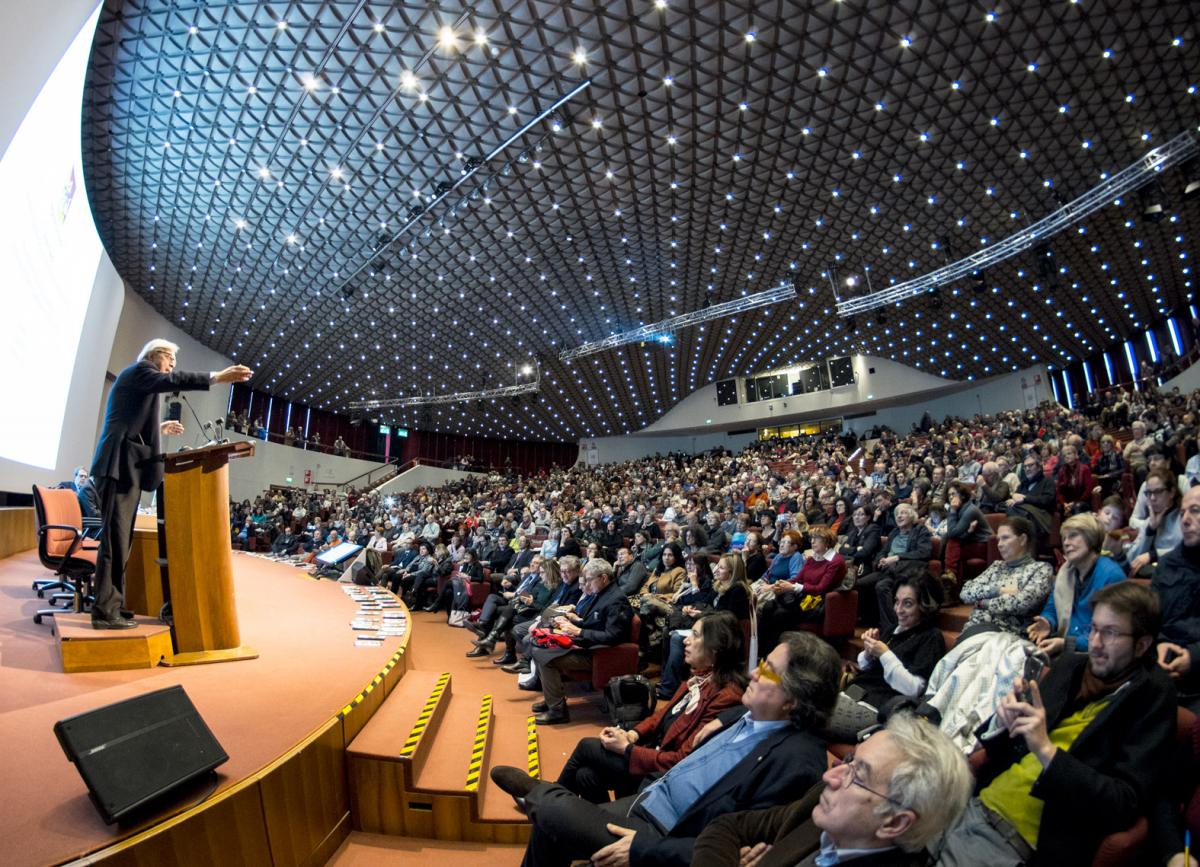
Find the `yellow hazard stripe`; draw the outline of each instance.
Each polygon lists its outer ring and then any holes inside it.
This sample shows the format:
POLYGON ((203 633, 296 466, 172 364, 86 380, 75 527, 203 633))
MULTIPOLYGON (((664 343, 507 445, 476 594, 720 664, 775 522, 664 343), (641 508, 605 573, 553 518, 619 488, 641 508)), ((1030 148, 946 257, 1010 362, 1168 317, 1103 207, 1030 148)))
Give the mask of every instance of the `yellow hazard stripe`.
POLYGON ((415 752, 444 691, 449 682, 450 676, 449 672, 444 672, 440 676, 415 723, 400 753, 400 758, 411 758, 415 752))
POLYGON ((466 791, 478 791, 479 783, 492 715, 492 695, 486 693, 482 698, 475 733, 465 787, 466 791))
POLYGON ((536 778, 540 778, 540 766, 536 718, 533 715, 527 718, 527 730, 528 762, 527 769, 529 776, 536 778))
POLYGON ((404 652, 403 646, 395 652, 388 662, 367 686, 366 686, 346 705, 340 711, 339 718, 343 719, 371 693, 375 687, 382 683, 383 678, 395 667, 404 652))

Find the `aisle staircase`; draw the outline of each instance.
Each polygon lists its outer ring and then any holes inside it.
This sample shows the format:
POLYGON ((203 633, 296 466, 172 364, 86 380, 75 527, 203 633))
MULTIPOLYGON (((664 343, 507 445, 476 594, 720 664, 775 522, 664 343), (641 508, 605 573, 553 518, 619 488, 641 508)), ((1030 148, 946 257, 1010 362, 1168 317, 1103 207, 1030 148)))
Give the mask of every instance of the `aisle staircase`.
POLYGON ((540 764, 537 729, 531 716, 496 715, 491 694, 454 694, 451 673, 410 669, 347 749, 352 821, 355 831, 437 840, 482 843, 525 843, 530 832, 526 818, 516 810, 512 799, 490 781, 489 768, 500 764, 526 768, 536 777, 540 764))

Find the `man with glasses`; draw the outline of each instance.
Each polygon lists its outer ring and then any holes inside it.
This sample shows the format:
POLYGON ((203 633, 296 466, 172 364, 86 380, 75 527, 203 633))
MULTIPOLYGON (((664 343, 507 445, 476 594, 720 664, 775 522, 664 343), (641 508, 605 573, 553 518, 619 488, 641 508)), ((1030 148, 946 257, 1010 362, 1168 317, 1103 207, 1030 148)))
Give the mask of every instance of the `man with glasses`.
POLYGON ((972 782, 966 761, 953 743, 932 724, 903 712, 890 717, 886 727, 869 736, 852 754, 824 773, 822 780, 796 802, 769 809, 738 812, 722 816, 706 828, 696 842, 692 867, 723 867, 737 863, 746 867, 823 867, 835 864, 849 864, 853 867, 917 867, 928 862, 924 848, 954 821, 970 797, 972 782))
POLYGON ((1005 503, 1007 515, 1024 517, 1032 522, 1040 538, 1045 539, 1051 527, 1051 514, 1056 506, 1056 491, 1054 481, 1043 473, 1043 464, 1037 452, 1031 449, 1024 457, 1018 483, 1012 490, 1011 496, 1005 503))
POLYGON ((995 715, 980 731, 986 758, 978 773, 979 791, 933 852, 941 867, 1017 867, 1021 865, 1090 865, 1104 835, 1129 828, 1149 807, 1170 755, 1175 731, 1175 692, 1167 675, 1154 664, 1154 643, 1161 624, 1159 598, 1148 588, 1126 580, 1100 589, 1091 598, 1092 616, 1087 655, 1067 653, 1056 659, 1041 683, 1017 678, 1012 692, 1002 699, 995 715))
POLYGON ((127 629, 137 624, 121 615, 124 568, 131 546, 134 519, 142 491, 155 491, 162 479, 161 436, 182 434, 185 426, 177 420, 161 421, 160 397, 161 393, 208 389, 212 384, 243 382, 252 377, 250 368, 236 364, 217 372, 193 373, 174 370, 178 345, 159 338, 146 343, 137 360, 119 373, 109 395, 103 427, 90 472, 100 494, 103 527, 95 574, 95 600, 92 611, 92 626, 97 629, 127 629))
POLYGON ((734 811, 772 807, 786 802, 815 783, 827 767, 824 744, 811 733, 823 724, 835 701, 840 664, 836 651, 820 639, 808 633, 788 633, 752 675, 740 706, 724 713, 697 734, 698 747, 640 794, 597 806, 561 786, 540 782, 514 767, 496 767, 490 777, 527 812, 533 826, 523 864, 527 867, 555 867, 589 859, 597 867, 689 865, 697 836, 717 817, 734 811))
POLYGON ((629 640, 632 625, 633 611, 627 598, 613 579, 613 566, 603 558, 592 558, 584 565, 581 579, 583 598, 577 610, 556 617, 553 622, 554 631, 559 635, 570 637, 571 646, 534 647, 531 658, 538 669, 544 698, 532 706, 538 724, 546 725, 570 722, 564 696, 563 675, 566 671, 592 670, 591 647, 617 645, 629 640))

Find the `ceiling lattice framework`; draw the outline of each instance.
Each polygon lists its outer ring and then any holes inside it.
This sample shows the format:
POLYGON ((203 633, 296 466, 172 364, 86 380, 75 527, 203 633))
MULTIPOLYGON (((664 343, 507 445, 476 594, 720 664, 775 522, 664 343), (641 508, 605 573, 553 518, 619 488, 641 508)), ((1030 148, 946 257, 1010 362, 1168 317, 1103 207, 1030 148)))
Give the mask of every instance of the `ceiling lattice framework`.
POLYGON ((901 305, 849 332, 834 314, 834 286, 898 283, 999 239, 1200 121, 1200 36, 1196 4, 1123 0, 1004 4, 870 0, 787 2, 486 2, 465 6, 382 2, 110 2, 100 18, 83 106, 86 183, 101 235, 120 274, 156 309, 202 342, 257 369, 254 385, 282 398, 345 412, 350 401, 479 390, 512 384, 523 364, 542 360, 540 401, 408 410, 387 421, 450 432, 561 440, 638 430, 691 391, 713 380, 847 352, 871 352, 956 379, 987 376, 1038 362, 1059 366, 1140 333, 1150 321, 1190 302, 1197 205, 1182 201, 1180 172, 1163 175, 1168 220, 1147 224, 1136 200, 1110 207, 1052 241, 1051 269, 1024 255, 988 271, 984 287, 960 286, 901 305), (563 364, 558 351, 795 279, 801 300, 687 330, 672 346, 629 346, 563 364), (593 82, 563 116, 545 120, 400 235, 411 211, 585 78, 593 82))

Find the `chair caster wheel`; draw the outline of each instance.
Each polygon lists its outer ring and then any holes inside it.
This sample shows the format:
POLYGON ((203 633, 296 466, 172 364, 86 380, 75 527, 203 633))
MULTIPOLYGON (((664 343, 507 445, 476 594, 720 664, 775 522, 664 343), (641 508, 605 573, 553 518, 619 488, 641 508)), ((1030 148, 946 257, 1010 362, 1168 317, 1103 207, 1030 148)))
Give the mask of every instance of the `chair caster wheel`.
POLYGON ((35 614, 33 617, 33 622, 40 625, 42 621, 42 614, 35 614))
POLYGON ((44 591, 45 593, 44 589, 38 588, 36 594, 38 598, 45 598, 44 591))

